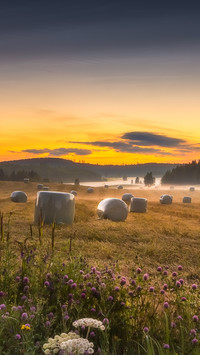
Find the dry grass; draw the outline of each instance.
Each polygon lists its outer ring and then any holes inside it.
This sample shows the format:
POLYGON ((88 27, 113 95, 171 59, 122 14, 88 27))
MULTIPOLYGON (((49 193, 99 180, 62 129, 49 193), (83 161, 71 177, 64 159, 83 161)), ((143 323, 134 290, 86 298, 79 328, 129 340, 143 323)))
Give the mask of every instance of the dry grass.
MULTIPOLYGON (((172 267, 182 263, 188 277, 197 279, 200 269, 200 191, 191 192, 183 190, 164 190, 152 189, 118 190, 114 188, 95 188, 94 194, 88 194, 85 187, 81 186, 75 189, 79 192, 76 201, 76 216, 73 226, 56 226, 55 235, 55 248, 64 257, 69 251, 69 236, 74 236, 72 242, 72 252, 77 255, 86 256, 90 263, 98 264, 119 262, 124 272, 128 274, 136 265, 140 265, 149 272, 154 271, 158 265, 168 265, 172 267), (148 212, 144 214, 129 213, 127 221, 118 223, 107 220, 98 220, 96 210, 98 204, 104 197, 121 197, 124 192, 131 192, 137 197, 144 197, 148 199, 148 212), (175 197, 172 205, 161 205, 158 200, 163 193, 170 193, 175 197), (182 198, 187 195, 192 196, 192 204, 182 204, 182 198)), ((12 240, 21 240, 30 235, 30 224, 33 224, 34 206, 37 190, 37 183, 26 184, 19 182, 0 182, 0 209, 4 216, 5 230, 9 214, 12 211, 10 236, 12 240), (28 202, 24 204, 10 202, 11 191, 22 190, 28 194, 28 202)), ((62 184, 48 183, 50 190, 69 192, 75 187, 62 184)), ((51 240, 51 226, 45 226, 43 232, 43 238, 51 240)), ((38 239, 38 227, 33 225, 33 237, 38 239)))

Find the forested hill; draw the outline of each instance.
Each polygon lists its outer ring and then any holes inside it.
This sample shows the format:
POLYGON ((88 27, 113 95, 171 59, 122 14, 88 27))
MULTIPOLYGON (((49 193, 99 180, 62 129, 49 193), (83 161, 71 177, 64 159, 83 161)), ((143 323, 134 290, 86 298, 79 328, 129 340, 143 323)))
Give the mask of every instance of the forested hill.
POLYGON ((159 164, 155 163, 143 164, 121 165, 98 165, 78 163, 69 160, 57 158, 35 158, 31 159, 27 159, 3 162, 0 162, 0 167, 6 175, 10 175, 14 172, 23 171, 33 171, 39 175, 43 179, 48 179, 51 181, 62 182, 73 182, 77 177, 80 181, 98 181, 102 180, 102 177, 114 178, 137 176, 144 177, 147 172, 152 172, 153 176, 158 177, 162 177, 166 171, 175 167, 175 164, 159 164))
POLYGON ((191 163, 180 165, 178 165, 171 170, 172 171, 167 171, 162 178, 162 183, 165 184, 172 184, 170 183, 177 184, 200 184, 200 161, 192 161, 191 163))

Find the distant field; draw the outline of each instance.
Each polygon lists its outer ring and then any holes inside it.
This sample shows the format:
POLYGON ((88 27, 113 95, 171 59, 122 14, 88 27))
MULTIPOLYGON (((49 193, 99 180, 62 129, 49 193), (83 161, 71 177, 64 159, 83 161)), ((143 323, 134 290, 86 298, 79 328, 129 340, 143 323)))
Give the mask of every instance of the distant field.
MULTIPOLYGON (((55 235, 55 248, 63 259, 69 251, 69 236, 74 236, 72 242, 72 254, 85 256, 92 264, 111 264, 117 261, 127 276, 137 264, 153 273, 158 265, 168 265, 172 267, 181 264, 184 268, 187 277, 191 279, 198 279, 200 268, 200 190, 190 192, 185 189, 136 189, 131 191, 137 197, 144 197, 148 199, 148 212, 144 214, 129 213, 128 217, 125 222, 114 222, 107 220, 98 220, 96 211, 98 203, 105 197, 116 197, 121 198, 122 194, 131 190, 126 189, 120 190, 113 188, 106 189, 102 187, 96 188, 93 194, 87 194, 87 187, 79 186, 77 190, 75 220, 73 226, 56 226, 55 235), (164 193, 173 194, 173 204, 168 206, 159 204, 159 198, 164 193), (192 204, 182 204, 182 196, 192 196, 192 204)), ((8 229, 8 221, 9 213, 12 212, 10 227, 10 238, 14 241, 22 241, 30 235, 30 226, 32 224, 33 238, 38 238, 38 227, 33 225, 34 207, 37 190, 37 183, 24 184, 23 182, 0 182, 0 209, 3 214, 5 233, 8 229), (11 191, 22 190, 28 194, 28 202, 24 204, 10 202, 11 191)), ((49 190, 69 192, 75 187, 71 185, 48 183, 49 190)), ((45 226, 43 230, 43 237, 47 243, 51 241, 51 226, 45 226)))

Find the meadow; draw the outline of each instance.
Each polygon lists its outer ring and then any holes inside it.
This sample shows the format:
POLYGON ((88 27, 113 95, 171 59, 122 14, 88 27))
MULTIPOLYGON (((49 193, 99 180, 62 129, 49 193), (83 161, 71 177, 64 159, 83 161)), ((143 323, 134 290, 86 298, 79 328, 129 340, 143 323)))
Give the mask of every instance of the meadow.
MULTIPOLYGON (((75 221, 72 226, 60 225, 38 226, 33 224, 37 184, 33 183, 25 184, 21 182, 0 182, 0 202, 1 220, 0 251, 1 268, 0 285, 0 354, 75 354, 82 353, 59 349, 59 339, 53 341, 54 336, 74 330, 73 321, 82 318, 92 318, 101 321, 106 330, 99 329, 86 331, 86 325, 80 326, 79 333, 94 343, 94 354, 179 354, 200 354, 200 323, 199 279, 200 261, 199 255, 200 241, 200 189, 189 193, 189 189, 149 188, 144 189, 136 188, 134 190, 98 187, 93 194, 86 193, 87 187, 77 186, 75 221), (144 214, 130 213, 125 222, 114 222, 107 220, 99 220, 97 216, 97 204, 106 197, 121 197, 124 192, 132 192, 134 196, 148 198, 148 212, 144 214), (24 190, 28 196, 28 203, 14 203, 10 201, 10 193, 16 190, 24 190), (173 205, 163 205, 159 203, 160 196, 165 193, 173 194, 173 205), (182 196, 192 196, 192 204, 182 204, 182 196), (48 338, 52 339, 51 348, 43 349, 43 344, 47 342, 48 338)), ((75 187, 71 185, 48 183, 49 190, 69 192, 75 187)), ((84 349, 84 354, 91 353, 84 349)))

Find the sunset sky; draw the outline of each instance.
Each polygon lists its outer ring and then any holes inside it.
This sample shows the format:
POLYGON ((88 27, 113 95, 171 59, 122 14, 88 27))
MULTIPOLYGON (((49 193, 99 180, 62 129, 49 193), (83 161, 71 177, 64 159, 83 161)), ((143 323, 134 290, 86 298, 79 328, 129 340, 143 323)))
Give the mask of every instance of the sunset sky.
POLYGON ((110 164, 130 164, 152 162, 181 163, 200 158, 200 2, 196 0, 140 1, 128 0, 23 0, 7 0, 0 3, 0 161, 40 157, 56 157, 89 163, 110 164))

